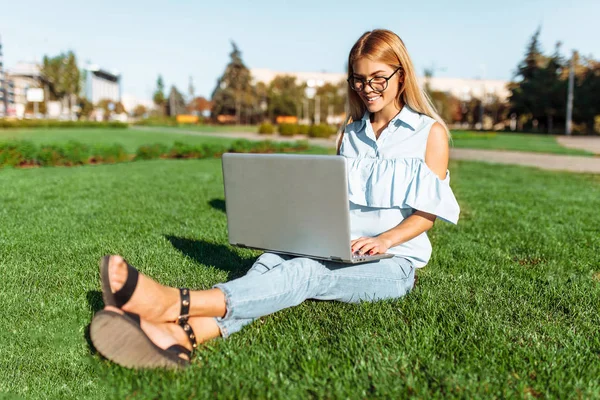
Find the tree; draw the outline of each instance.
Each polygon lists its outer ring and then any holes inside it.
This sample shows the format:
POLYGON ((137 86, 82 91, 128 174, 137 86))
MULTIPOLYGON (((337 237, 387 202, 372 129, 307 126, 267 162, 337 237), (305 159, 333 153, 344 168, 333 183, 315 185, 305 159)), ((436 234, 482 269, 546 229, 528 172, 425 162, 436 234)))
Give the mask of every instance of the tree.
POLYGON ((50 92, 48 97, 52 100, 58 100, 62 102, 66 99, 69 106, 69 113, 75 100, 74 98, 81 90, 81 74, 77 66, 77 62, 75 54, 71 51, 65 53, 61 53, 60 55, 53 57, 44 56, 43 63, 41 69, 41 73, 47 83, 50 92))
POLYGON ((296 116, 301 106, 304 94, 305 85, 297 85, 295 77, 283 75, 281 76, 276 76, 270 83, 267 90, 269 115, 273 118, 280 116, 296 116))
POLYGON ((235 120, 238 124, 243 120, 250 123, 255 122, 260 115, 260 110, 255 90, 251 83, 251 77, 250 72, 241 59, 241 53, 235 43, 231 42, 233 49, 230 55, 231 59, 222 76, 217 80, 217 84, 212 94, 212 103, 213 101, 212 116, 214 120, 220 115, 234 116, 235 120))
POLYGON ((164 91, 164 84, 163 79, 161 75, 159 75, 157 79, 157 87, 153 95, 153 101, 159 111, 159 115, 163 115, 164 113, 165 98, 164 91))
POLYGON ((134 117, 139 118, 143 117, 147 112, 147 108, 143 105, 142 104, 138 104, 134 109, 132 114, 133 114, 134 117))
POLYGON ((103 99, 98 102, 97 107, 104 111, 104 120, 109 120, 112 113, 119 114, 126 112, 125 108, 121 102, 115 102, 110 99, 103 99))
POLYGON ((193 84, 193 80, 192 76, 189 77, 188 90, 188 102, 190 103, 194 101, 195 97, 195 88, 193 84))
POLYGON ((167 107, 169 116, 174 116, 186 113, 186 104, 182 94, 179 92, 175 86, 172 86, 169 94, 167 107))
POLYGON ((201 114, 202 114, 207 111, 211 111, 212 107, 212 102, 201 96, 197 97, 191 102, 189 107, 191 112, 195 111, 201 114))
POLYGON ((93 104, 86 98, 84 97, 79 97, 78 100, 78 107, 79 105, 78 119, 85 118, 89 118, 94 108, 93 104))
POLYGON ((320 109, 321 121, 326 121, 326 116, 339 116, 345 112, 345 108, 347 88, 347 81, 342 81, 336 85, 330 83, 326 83, 316 89, 316 94, 320 99, 320 109))
POLYGON ((554 54, 550 56, 543 56, 539 43, 540 28, 539 27, 532 37, 526 51, 525 59, 519 65, 516 74, 517 82, 509 84, 511 111, 523 115, 527 115, 535 128, 538 123, 546 128, 547 133, 552 132, 556 117, 564 120, 566 91, 565 81, 560 79, 566 63, 560 53, 560 43, 556 44, 554 54))

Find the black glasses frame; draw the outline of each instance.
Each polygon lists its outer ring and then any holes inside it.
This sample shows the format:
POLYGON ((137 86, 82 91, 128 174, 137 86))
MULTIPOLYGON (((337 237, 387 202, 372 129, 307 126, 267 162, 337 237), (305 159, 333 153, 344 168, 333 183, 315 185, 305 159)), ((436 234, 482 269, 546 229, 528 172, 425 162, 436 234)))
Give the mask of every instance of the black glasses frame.
POLYGON ((368 84, 374 92, 380 93, 386 90, 389 84, 389 80, 403 67, 399 67, 388 77, 376 76, 366 81, 366 80, 353 77, 347 78, 347 81, 351 88, 353 90, 357 92, 362 92, 368 84), (386 80, 385 87, 381 90, 376 90, 372 85, 372 81, 375 79, 382 79, 382 78, 386 80), (363 86, 359 91, 354 86, 351 81, 358 81, 362 82, 363 86))

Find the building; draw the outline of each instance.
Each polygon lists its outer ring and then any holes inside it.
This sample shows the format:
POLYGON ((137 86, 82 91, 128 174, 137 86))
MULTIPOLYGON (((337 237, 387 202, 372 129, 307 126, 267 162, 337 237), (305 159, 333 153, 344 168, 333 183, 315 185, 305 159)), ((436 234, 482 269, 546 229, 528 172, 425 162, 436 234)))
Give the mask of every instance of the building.
POLYGON ((32 62, 19 62, 14 67, 7 71, 7 78, 12 83, 14 90, 14 103, 15 115, 19 118, 23 118, 27 104, 27 91, 31 88, 44 88, 44 82, 40 70, 40 65, 32 62))
MULTIPOLYGON (((507 87, 508 81, 496 80, 467 79, 455 78, 430 77, 429 82, 431 90, 444 92, 452 95, 464 101, 467 101, 473 98, 480 98, 484 92, 487 100, 491 97, 496 97, 503 102, 507 100, 509 93, 507 87)), ((318 87, 328 83, 336 85, 347 78, 347 73, 307 72, 287 72, 275 71, 267 69, 251 69, 251 74, 255 83, 262 82, 267 84, 272 81, 275 76, 280 75, 287 75, 296 77, 297 81, 301 83, 306 83, 310 87, 318 87)), ((422 88, 427 79, 423 77, 418 77, 419 83, 422 88)))
POLYGON ((87 64, 84 68, 85 81, 84 86, 84 94, 87 99, 94 104, 96 104, 100 101, 106 99, 116 102, 121 102, 121 74, 117 71, 111 71, 103 69, 96 65, 87 64))

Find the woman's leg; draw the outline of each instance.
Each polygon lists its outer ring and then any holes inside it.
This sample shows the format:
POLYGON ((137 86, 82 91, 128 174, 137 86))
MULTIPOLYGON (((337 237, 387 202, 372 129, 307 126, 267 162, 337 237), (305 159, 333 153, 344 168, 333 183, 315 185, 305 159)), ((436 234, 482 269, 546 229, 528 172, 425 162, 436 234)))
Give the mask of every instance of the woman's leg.
MULTIPOLYGON (((122 306, 123 310, 139 314, 148 321, 161 322, 175 321, 180 311, 180 297, 178 289, 162 285, 140 273, 138 277, 133 294, 127 303, 122 306)), ((215 288, 207 290, 190 291, 190 316, 221 317, 225 315, 226 308, 225 297, 221 290, 215 288)), ((126 283, 128 276, 127 262, 120 256, 110 256, 108 271, 110 287, 113 293, 119 291, 126 283)), ((269 271, 291 257, 281 256, 271 253, 264 253, 256 261, 246 276, 260 275, 269 271)))
POLYGON ((374 301, 401 297, 407 294, 414 287, 415 277, 415 270, 410 260, 400 257, 387 258, 375 262, 359 264, 344 264, 327 262, 326 266, 330 274, 328 278, 329 285, 327 291, 318 295, 315 299, 324 300, 334 300, 352 303, 363 301, 374 301))

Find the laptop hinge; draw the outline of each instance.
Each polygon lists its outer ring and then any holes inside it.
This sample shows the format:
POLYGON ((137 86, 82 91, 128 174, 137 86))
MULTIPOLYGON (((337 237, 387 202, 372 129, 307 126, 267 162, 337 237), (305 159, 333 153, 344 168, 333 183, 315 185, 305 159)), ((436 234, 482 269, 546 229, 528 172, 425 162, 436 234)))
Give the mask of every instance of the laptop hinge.
POLYGON ((331 256, 330 255, 330 259, 334 261, 343 261, 343 259, 339 257, 331 256))

